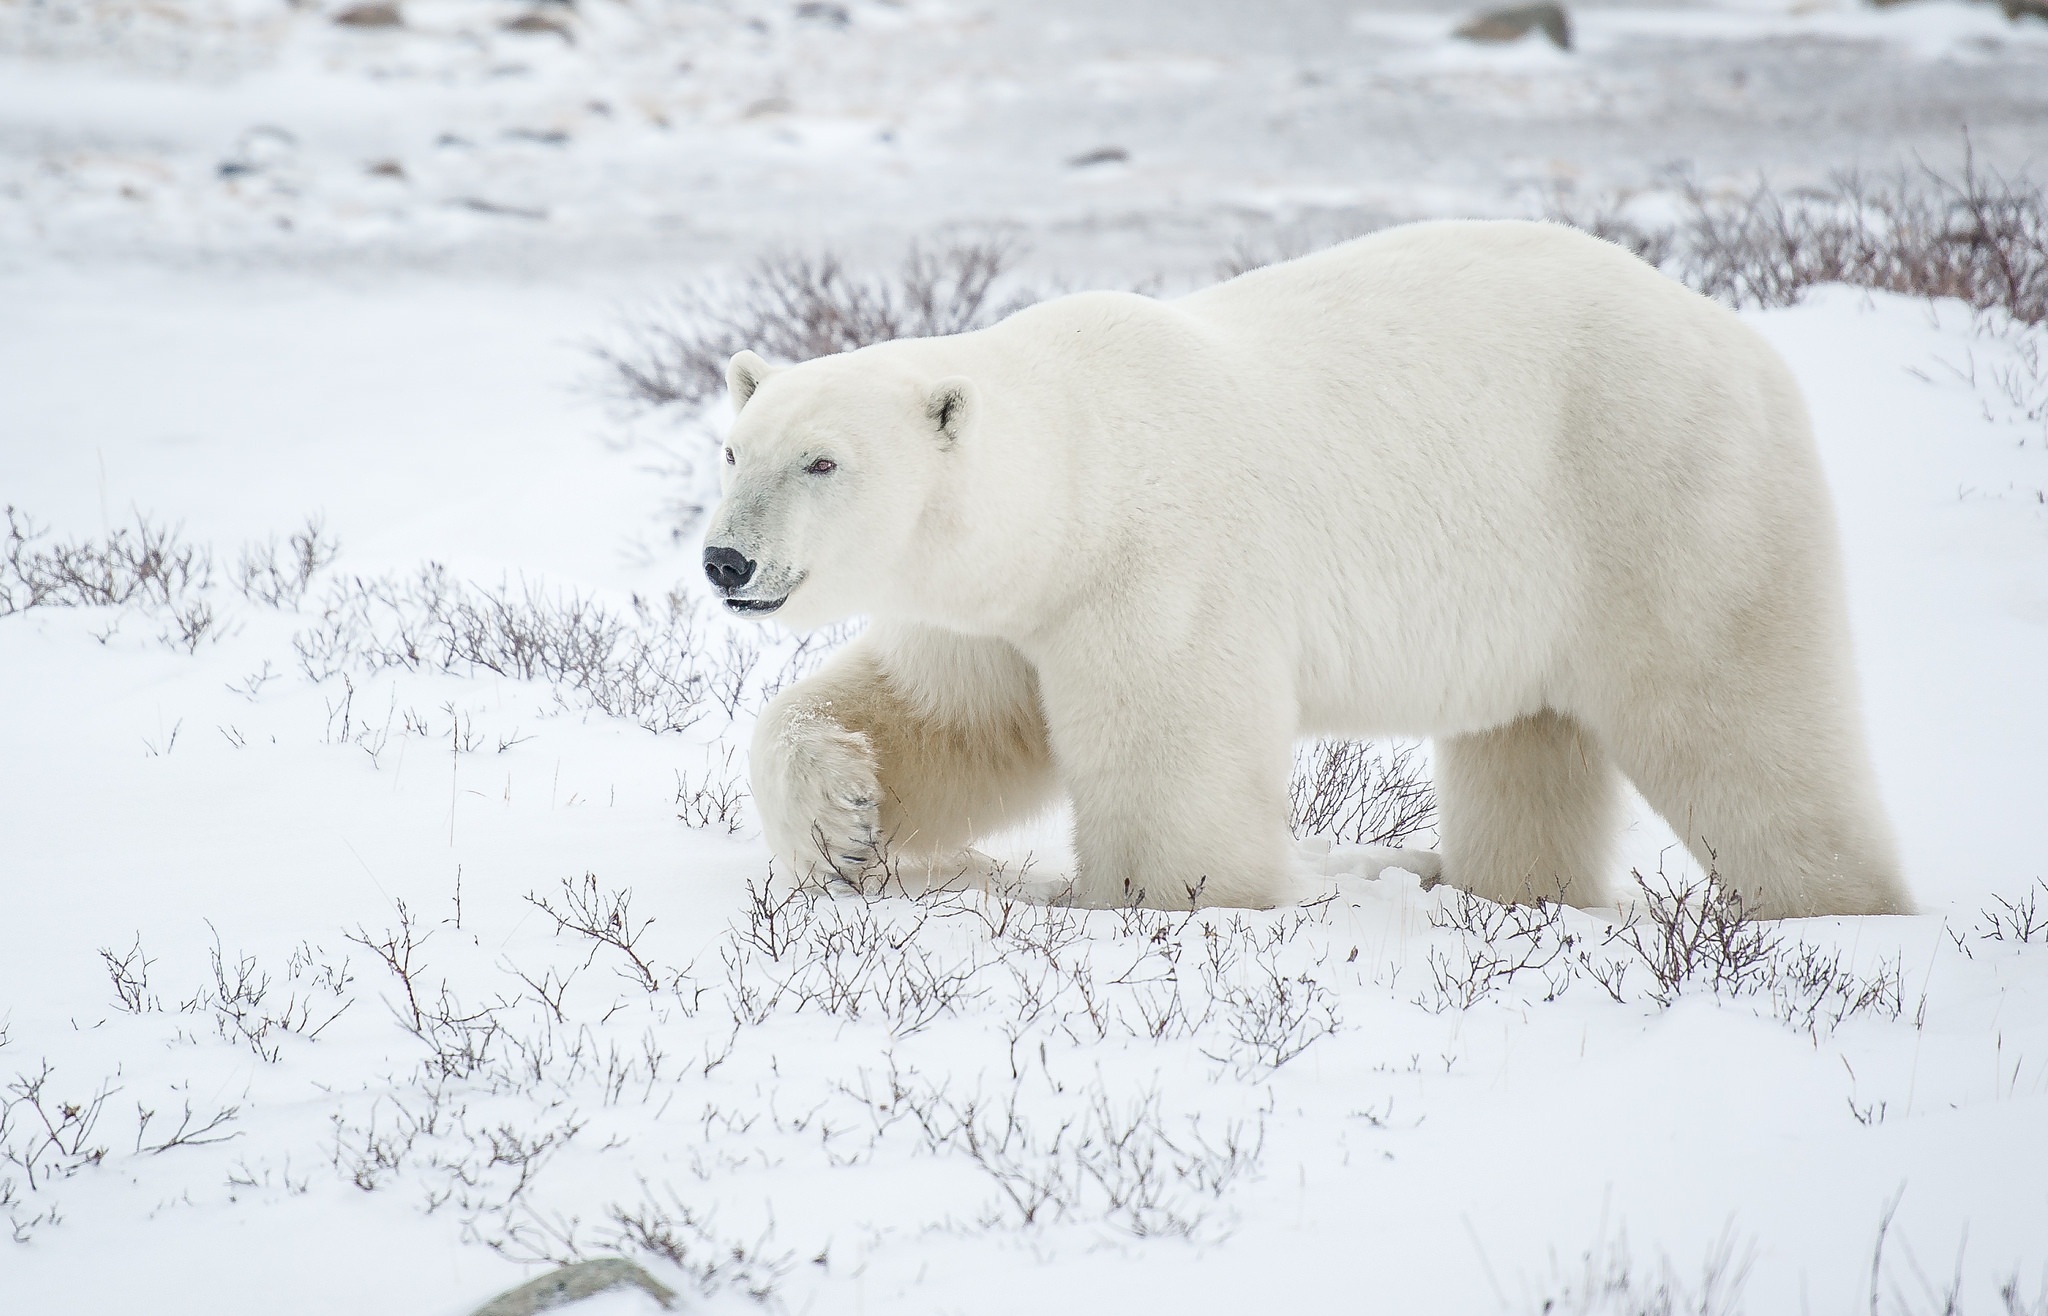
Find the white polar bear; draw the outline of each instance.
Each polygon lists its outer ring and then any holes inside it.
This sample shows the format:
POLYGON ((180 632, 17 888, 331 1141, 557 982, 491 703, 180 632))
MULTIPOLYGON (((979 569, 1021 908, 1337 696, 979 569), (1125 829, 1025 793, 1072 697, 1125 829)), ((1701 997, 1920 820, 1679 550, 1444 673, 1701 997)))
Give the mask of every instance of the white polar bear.
POLYGON ((774 853, 803 874, 860 879, 878 853, 935 858, 1070 798, 1080 902, 1267 906, 1290 895, 1287 782, 1297 736, 1434 736, 1444 880, 1490 899, 1602 902, 1624 772, 1699 857, 1764 916, 1901 912, 1909 908, 1860 727, 1837 533, 1801 400, 1785 364, 1735 316, 1611 245, 1557 225, 1444 221, 1389 230, 1168 302, 1114 292, 1063 296, 976 333, 887 343, 779 370, 742 351, 729 368, 735 418, 704 561, 728 608, 808 628, 865 613, 866 633, 766 708, 752 746, 753 791, 774 853))

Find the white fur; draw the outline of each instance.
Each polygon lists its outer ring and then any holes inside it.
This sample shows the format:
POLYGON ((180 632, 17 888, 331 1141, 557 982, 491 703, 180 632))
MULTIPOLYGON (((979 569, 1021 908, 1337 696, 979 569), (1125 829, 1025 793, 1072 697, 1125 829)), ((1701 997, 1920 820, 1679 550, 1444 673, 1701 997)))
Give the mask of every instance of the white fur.
POLYGON ((753 779, 771 845, 786 864, 857 874, 882 836, 897 854, 941 856, 1069 796, 1083 901, 1270 905, 1287 893, 1286 782, 1298 735, 1436 737, 1446 881, 1494 899, 1603 898, 1621 771, 1719 875, 1766 915, 1904 911, 1908 906, 1861 734, 1833 517, 1797 390, 1783 362, 1734 316, 1610 245, 1555 225, 1440 222, 1394 229, 1168 302, 1112 292, 1061 297, 971 335, 884 344, 778 371, 741 354, 726 489, 708 538, 760 564, 742 593, 800 628, 866 613, 867 633, 766 710, 754 743, 753 779))

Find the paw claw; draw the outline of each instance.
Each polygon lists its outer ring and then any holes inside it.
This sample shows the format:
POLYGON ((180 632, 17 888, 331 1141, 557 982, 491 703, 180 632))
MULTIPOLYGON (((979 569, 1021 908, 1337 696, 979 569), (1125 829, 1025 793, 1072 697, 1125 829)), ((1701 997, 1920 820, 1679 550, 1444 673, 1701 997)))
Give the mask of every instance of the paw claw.
POLYGON ((818 880, 844 879, 858 886, 862 874, 877 863, 883 842, 877 812, 881 794, 868 741, 824 714, 812 710, 787 715, 779 726, 757 736, 753 773, 756 799, 771 844, 780 859, 818 880))

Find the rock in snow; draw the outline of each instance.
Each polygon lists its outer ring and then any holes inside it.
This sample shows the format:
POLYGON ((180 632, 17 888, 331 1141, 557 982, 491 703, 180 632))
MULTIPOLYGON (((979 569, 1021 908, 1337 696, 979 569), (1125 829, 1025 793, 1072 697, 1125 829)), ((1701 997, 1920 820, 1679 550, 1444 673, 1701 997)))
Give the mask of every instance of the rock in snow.
POLYGON ((1569 20, 1565 10, 1556 3, 1538 3, 1484 12, 1469 20, 1454 31, 1454 36, 1479 43, 1496 44, 1518 40, 1533 30, 1541 30, 1560 50, 1572 49, 1569 20))
POLYGON ((674 1292, 654 1280, 643 1268, 622 1258, 602 1258, 565 1265, 552 1272, 509 1291, 478 1308, 472 1316, 530 1316, 620 1288, 636 1287, 650 1295, 663 1310, 673 1309, 674 1292))
POLYGON ((403 26, 403 17, 397 5, 373 0, 372 2, 353 5, 336 14, 333 21, 336 25, 361 28, 382 28, 403 26))

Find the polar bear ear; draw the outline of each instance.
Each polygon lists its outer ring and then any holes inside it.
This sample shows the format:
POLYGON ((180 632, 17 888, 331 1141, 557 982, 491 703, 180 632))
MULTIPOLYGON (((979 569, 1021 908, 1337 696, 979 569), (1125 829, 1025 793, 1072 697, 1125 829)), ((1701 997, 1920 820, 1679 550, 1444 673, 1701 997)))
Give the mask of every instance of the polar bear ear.
POLYGON ((737 416, 761 384, 775 372, 773 367, 751 350, 742 349, 731 358, 727 370, 727 379, 733 411, 737 416))
POLYGON ((950 376, 933 384, 927 395, 926 414, 948 447, 957 443, 974 420, 977 410, 976 392, 971 380, 963 376, 950 376))

